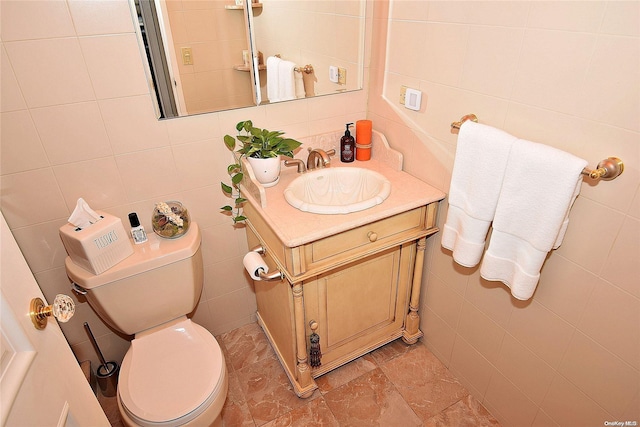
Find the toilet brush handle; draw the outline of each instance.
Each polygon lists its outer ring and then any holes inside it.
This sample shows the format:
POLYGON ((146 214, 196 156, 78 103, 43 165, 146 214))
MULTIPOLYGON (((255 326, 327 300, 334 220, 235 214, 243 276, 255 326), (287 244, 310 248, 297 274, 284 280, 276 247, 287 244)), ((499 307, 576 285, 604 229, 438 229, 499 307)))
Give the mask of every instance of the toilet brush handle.
POLYGON ((94 337, 88 323, 86 321, 84 324, 85 329, 87 332, 91 342, 98 356, 101 363, 106 367, 107 363, 104 358, 101 351, 100 350, 94 337))

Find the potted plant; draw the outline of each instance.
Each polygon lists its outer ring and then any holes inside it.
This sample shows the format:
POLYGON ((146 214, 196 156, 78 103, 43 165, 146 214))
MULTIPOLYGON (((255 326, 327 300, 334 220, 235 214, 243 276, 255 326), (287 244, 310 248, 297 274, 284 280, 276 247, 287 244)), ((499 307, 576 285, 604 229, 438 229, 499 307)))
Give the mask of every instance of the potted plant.
POLYGON ((254 127, 252 121, 247 120, 237 123, 236 128, 239 133, 235 138, 229 135, 224 135, 224 142, 226 147, 233 152, 235 162, 228 166, 227 171, 231 178, 231 185, 221 183, 224 192, 234 198, 235 206, 225 206, 221 209, 226 212, 231 212, 234 223, 241 221, 246 218, 240 214, 241 205, 247 200, 241 197, 240 184, 244 176, 241 159, 246 156, 252 168, 258 181, 265 186, 275 185, 279 181, 280 163, 280 156, 293 157, 293 151, 301 145, 299 141, 289 138, 283 138, 284 132, 280 131, 271 131, 254 127), (240 148, 236 150, 238 141, 240 148))

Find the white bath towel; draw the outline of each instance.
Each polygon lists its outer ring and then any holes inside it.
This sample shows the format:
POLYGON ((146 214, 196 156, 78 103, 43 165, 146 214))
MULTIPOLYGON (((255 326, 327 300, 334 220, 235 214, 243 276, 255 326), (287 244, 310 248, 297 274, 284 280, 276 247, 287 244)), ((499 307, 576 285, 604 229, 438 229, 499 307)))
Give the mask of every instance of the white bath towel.
POLYGON ((461 127, 458 139, 450 189, 448 198, 449 208, 442 235, 442 247, 453 251, 453 259, 462 266, 472 267, 478 264, 484 250, 486 236, 494 215, 511 147, 517 138, 501 130, 485 125, 467 121, 461 127))
POLYGON ((297 71, 294 73, 295 87, 295 94, 296 98, 300 99, 306 97, 306 94, 304 86, 303 72, 301 71, 297 71))
POLYGON ((563 151, 545 145, 519 139, 513 145, 495 215, 490 243, 483 260, 480 272, 483 278, 494 281, 501 281, 511 288, 512 295, 519 300, 529 299, 533 294, 538 282, 541 268, 549 251, 561 245, 567 226, 569 211, 579 192, 581 181, 581 171, 587 165, 586 161, 563 151))
POLYGON ((267 73, 267 98, 271 103, 280 101, 279 94, 279 66, 282 61, 281 59, 277 57, 269 56, 266 61, 267 73))
POLYGON ((296 64, 290 61, 282 60, 281 61, 278 66, 279 72, 278 80, 279 90, 278 92, 280 101, 283 101, 296 99, 295 83, 295 79, 294 77, 296 64))

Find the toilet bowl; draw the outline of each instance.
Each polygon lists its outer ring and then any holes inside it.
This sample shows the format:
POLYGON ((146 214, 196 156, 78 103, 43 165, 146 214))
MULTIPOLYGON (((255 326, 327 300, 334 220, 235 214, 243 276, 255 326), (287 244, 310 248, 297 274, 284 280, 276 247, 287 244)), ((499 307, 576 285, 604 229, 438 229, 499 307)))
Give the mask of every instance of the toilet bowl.
POLYGON ((122 333, 135 336, 121 364, 118 380, 117 400, 122 420, 128 426, 158 427, 189 426, 211 426, 218 421, 228 390, 228 379, 224 357, 221 348, 210 332, 187 317, 197 305, 203 287, 203 264, 200 246, 201 234, 197 224, 193 221, 188 232, 178 239, 165 239, 149 234, 147 243, 134 246, 134 254, 97 276, 77 265, 68 256, 65 262, 67 273, 77 291, 85 294, 88 302, 105 323, 122 333))
POLYGON ((184 317, 136 336, 123 360, 119 376, 118 401, 121 412, 125 414, 129 424, 141 426, 155 426, 210 425, 212 420, 203 413, 214 413, 219 414, 225 401, 228 387, 228 380, 223 353, 216 340, 207 330, 184 317), (200 423, 201 417, 206 422, 200 423))

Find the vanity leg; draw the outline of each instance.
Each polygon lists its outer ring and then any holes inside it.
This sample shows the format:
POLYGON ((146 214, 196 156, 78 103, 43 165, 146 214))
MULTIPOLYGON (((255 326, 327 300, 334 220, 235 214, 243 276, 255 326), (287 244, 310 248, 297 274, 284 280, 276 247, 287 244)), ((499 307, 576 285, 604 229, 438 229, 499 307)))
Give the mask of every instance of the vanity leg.
POLYGON ((426 244, 426 236, 418 240, 414 270, 409 308, 409 312, 406 317, 405 326, 402 337, 404 342, 408 344, 415 344, 419 338, 423 336, 423 333, 419 329, 420 318, 418 314, 422 276, 426 244))
POLYGON ((308 363, 306 340, 306 331, 304 315, 303 294, 303 290, 302 283, 295 283, 292 288, 294 304, 294 316, 296 336, 296 355, 297 359, 296 372, 296 384, 293 384, 297 395, 302 398, 310 397, 317 386, 311 375, 311 369, 308 363))

